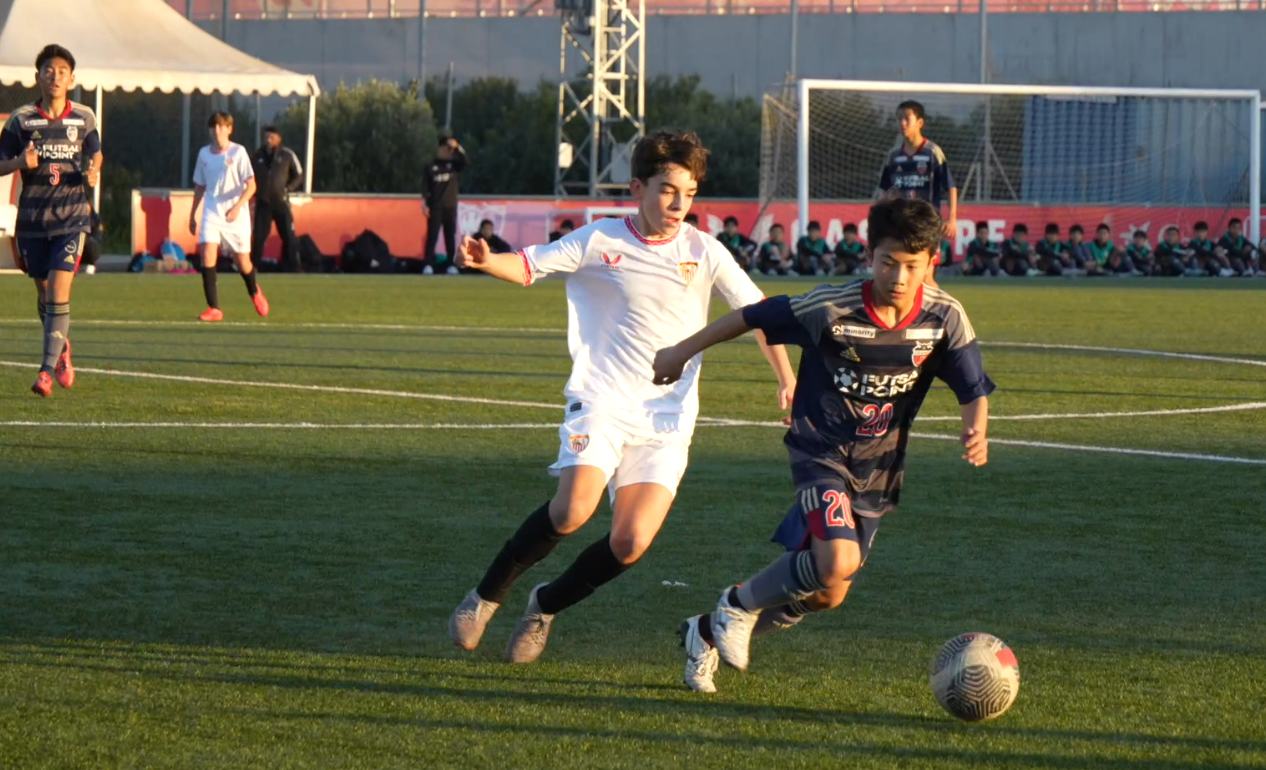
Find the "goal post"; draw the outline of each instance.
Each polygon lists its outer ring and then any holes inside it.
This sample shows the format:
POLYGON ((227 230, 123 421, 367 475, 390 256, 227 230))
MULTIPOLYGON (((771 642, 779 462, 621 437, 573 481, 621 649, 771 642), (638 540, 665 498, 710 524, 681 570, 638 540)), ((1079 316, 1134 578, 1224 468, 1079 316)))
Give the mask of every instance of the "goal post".
POLYGON ((873 199, 883 161, 899 140, 895 108, 907 98, 921 102, 926 110, 924 136, 943 148, 960 193, 957 253, 974 234, 973 220, 1026 225, 1034 241, 1047 223, 1083 225, 1090 238, 1100 221, 1110 224, 1114 238, 1127 240, 1134 228, 1146 231, 1153 246, 1171 224, 1187 239, 1194 221, 1206 220, 1215 231, 1232 218, 1243 218, 1245 234, 1253 244, 1261 243, 1261 93, 1254 90, 1092 87, 864 81, 804 79, 778 96, 766 96, 762 124, 761 198, 764 224, 785 217, 793 236, 815 218, 838 229, 837 212, 862 224, 866 204, 873 199))

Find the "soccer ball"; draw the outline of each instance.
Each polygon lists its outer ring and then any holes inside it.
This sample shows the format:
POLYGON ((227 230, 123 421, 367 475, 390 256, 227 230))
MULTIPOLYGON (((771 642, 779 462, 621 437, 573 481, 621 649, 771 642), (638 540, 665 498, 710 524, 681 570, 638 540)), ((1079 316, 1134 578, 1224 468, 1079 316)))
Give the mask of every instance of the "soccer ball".
POLYGON ((938 651, 931 665, 930 683, 937 701, 950 714, 964 721, 981 721, 995 718, 1006 712, 1014 702, 1018 693, 1020 681, 1017 658, 1010 648, 998 638, 986 633, 967 633, 951 639, 938 651))

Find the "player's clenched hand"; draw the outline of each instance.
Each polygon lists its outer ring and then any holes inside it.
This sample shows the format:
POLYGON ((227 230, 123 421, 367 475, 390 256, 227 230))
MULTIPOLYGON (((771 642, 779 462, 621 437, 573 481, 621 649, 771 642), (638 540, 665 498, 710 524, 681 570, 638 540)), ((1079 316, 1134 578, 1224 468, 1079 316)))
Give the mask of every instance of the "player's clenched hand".
MULTIPOLYGON (((789 410, 793 402, 796 385, 796 380, 792 379, 788 382, 784 383, 780 383, 777 394, 778 396, 779 409, 783 411, 789 410)), ((784 425, 791 425, 791 417, 788 415, 784 415, 782 421, 784 425)))
POLYGON ((487 243, 480 239, 475 239, 465 236, 457 251, 456 265, 460 268, 469 267, 480 268, 488 262, 491 251, 487 243))
POLYGON ((90 187, 96 188, 100 180, 100 172, 95 165, 90 164, 87 169, 85 174, 87 185, 90 187))
POLYGON ((197 235, 197 221, 192 215, 189 221, 189 230, 191 235, 197 235))
POLYGON ((39 163, 39 156, 36 148, 34 142, 30 142, 24 152, 24 158, 25 168, 29 170, 38 168, 39 163))
POLYGON ((986 465, 988 458, 988 442, 985 433, 980 432, 973 428, 965 428, 960 439, 966 449, 962 457, 975 467, 986 465))
POLYGON ((945 220, 943 227, 945 238, 953 242, 956 237, 956 221, 949 219, 945 220))
POLYGON ((232 223, 238 218, 241 210, 239 206, 235 205, 227 212, 225 217, 227 222, 232 223))
POLYGON ((662 349, 657 352, 653 364, 653 383, 660 385, 672 384, 680 379, 688 359, 682 359, 675 346, 662 349))

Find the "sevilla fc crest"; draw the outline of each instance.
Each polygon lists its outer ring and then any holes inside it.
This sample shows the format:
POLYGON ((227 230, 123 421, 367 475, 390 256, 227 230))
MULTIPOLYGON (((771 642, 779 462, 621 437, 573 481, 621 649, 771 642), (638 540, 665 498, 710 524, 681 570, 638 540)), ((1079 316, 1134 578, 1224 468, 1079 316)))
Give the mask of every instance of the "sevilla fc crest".
POLYGON ((605 266, 610 269, 619 269, 619 264, 623 256, 617 254, 612 256, 604 252, 602 252, 601 256, 605 266))
POLYGON ((679 273, 686 284, 689 285, 695 276, 698 268, 698 262, 679 262, 678 267, 679 273))
POLYGON ((67 126, 66 129, 66 134, 68 141, 74 142, 77 138, 78 134, 77 127, 73 126, 67 126))
POLYGON ((933 351, 936 341, 930 340, 916 342, 912 351, 912 361, 915 367, 921 366, 928 357, 933 351))
POLYGON ((586 449, 589 444, 589 436, 585 434, 583 435, 573 435, 569 436, 569 449, 575 454, 580 454, 586 449))

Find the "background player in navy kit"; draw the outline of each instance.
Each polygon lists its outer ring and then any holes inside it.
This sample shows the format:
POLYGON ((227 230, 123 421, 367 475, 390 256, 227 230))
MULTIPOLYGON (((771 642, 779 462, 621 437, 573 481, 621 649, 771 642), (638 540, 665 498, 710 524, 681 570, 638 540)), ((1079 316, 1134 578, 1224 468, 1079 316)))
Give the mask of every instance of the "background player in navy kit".
POLYGON ((31 391, 45 397, 51 394, 54 377, 64 389, 74 385, 69 338, 71 288, 92 218, 87 186, 97 186, 102 161, 101 144, 93 111, 66 98, 74 83, 75 58, 67 49, 55 44, 44 47, 36 58, 37 82, 42 95, 39 102, 17 108, 0 134, 0 176, 21 171, 22 186, 16 228, 18 251, 26 271, 36 284, 39 313, 44 326, 44 360, 31 391))
MULTIPOLYGON (((881 171, 878 197, 894 197, 915 198, 927 201, 939 212, 944 203, 948 204, 949 212, 943 226, 945 237, 953 241, 956 237, 958 194, 945 154, 938 145, 926 139, 922 133, 926 114, 920 102, 909 100, 898 105, 897 114, 903 141, 890 152, 881 171)), ((934 255, 933 268, 927 272, 927 282, 935 287, 934 271, 937 260, 934 255)))
POLYGON ((974 332, 959 302, 922 282, 941 237, 941 218, 927 201, 893 200, 873 205, 868 219, 874 280, 820 287, 799 297, 776 296, 731 313, 691 337, 658 353, 653 364, 657 383, 672 383, 691 356, 752 329, 763 330, 771 344, 797 344, 803 348, 789 432, 784 436, 799 497, 773 538, 790 551, 751 579, 724 592, 713 613, 688 619, 682 626, 688 655, 686 681, 694 690, 712 692, 717 653, 730 665, 745 670, 752 633, 791 626, 807 613, 838 607, 866 558, 881 516, 895 509, 902 484, 906 446, 913 421, 935 377, 947 382, 961 403, 963 458, 976 467, 987 462, 987 397, 995 388, 984 372, 974 332))

